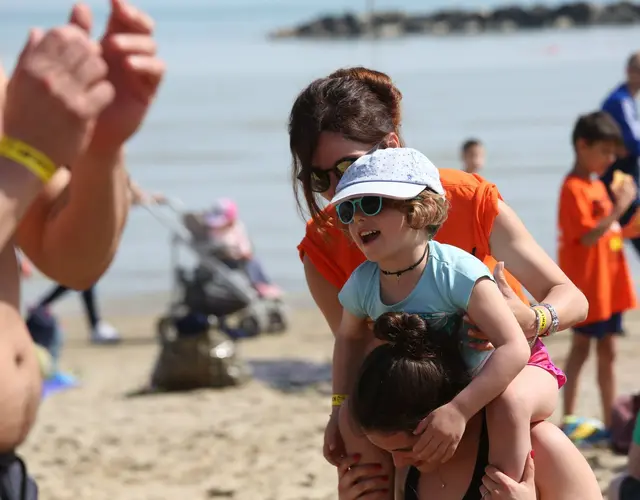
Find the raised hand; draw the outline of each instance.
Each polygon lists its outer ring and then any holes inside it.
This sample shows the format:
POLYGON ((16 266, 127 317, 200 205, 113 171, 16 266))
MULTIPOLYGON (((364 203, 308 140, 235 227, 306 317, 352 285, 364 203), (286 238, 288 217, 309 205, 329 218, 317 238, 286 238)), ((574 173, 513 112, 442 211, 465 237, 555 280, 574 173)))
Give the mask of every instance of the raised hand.
POLYGON ((114 87, 106 80, 107 66, 101 56, 100 46, 89 38, 87 31, 74 25, 66 25, 46 31, 32 30, 7 86, 4 113, 4 134, 22 141, 46 155, 57 165, 71 165, 85 147, 95 120, 114 98, 114 87))
MULTIPOLYGON (((156 45, 153 35, 154 24, 151 18, 124 0, 111 0, 112 9, 105 33, 101 41, 102 53, 108 67, 108 79, 115 89, 115 99, 99 117, 91 144, 92 148, 111 151, 119 148, 137 131, 144 119, 156 95, 165 71, 165 64, 156 56, 156 45)), ((72 19, 81 26, 84 6, 77 5, 72 14, 72 19)))

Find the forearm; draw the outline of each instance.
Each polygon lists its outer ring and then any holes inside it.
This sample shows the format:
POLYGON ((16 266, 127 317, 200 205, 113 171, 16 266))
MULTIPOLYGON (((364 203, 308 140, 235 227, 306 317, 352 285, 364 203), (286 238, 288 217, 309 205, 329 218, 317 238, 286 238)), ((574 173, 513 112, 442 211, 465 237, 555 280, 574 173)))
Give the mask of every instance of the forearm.
POLYGON ((467 421, 502 393, 521 371, 525 367, 530 355, 527 344, 523 342, 514 342, 497 347, 484 366, 470 384, 451 401, 460 408, 467 421))
MULTIPOLYGON (((571 282, 555 285, 544 298, 543 296, 539 302, 551 305, 555 310, 557 314, 559 323, 557 331, 563 331, 583 321, 586 317, 588 310, 588 301, 582 292, 571 282), (584 304, 584 307, 577 307, 576 304, 584 304)), ((534 312, 532 323, 525 332, 527 338, 532 338, 537 334, 535 316, 534 312)), ((546 319, 547 331, 551 326, 552 318, 550 313, 545 306, 540 309, 546 319)), ((543 336, 545 332, 541 332, 543 336)))
MULTIPOLYGON (((555 309, 558 319, 558 331, 565 330, 585 320, 588 312, 588 302, 584 294, 568 279, 551 287, 546 295, 542 297, 534 296, 539 302, 551 305, 555 309)), ((622 215, 622 211, 615 209, 610 215, 600 220, 597 226, 581 238, 581 243, 587 246, 593 246, 622 215)), ((529 339, 537 334, 537 324, 534 313, 529 328, 525 328, 525 333, 529 339)), ((550 329, 552 322, 551 312, 545 307, 539 309, 545 317, 546 330, 550 329)))
POLYGON ((612 224, 618 220, 622 215, 623 212, 618 209, 614 209, 611 214, 599 220, 597 226, 582 236, 580 240, 583 245, 588 246, 594 246, 602 236, 608 231, 612 224))
MULTIPOLYGON (((557 312, 560 324, 559 328, 564 329, 584 320, 588 312, 588 302, 583 294, 562 271, 554 260, 549 257, 528 232, 513 210, 502 202, 499 202, 499 214, 495 221, 490 240, 493 255, 499 261, 504 261, 505 266, 524 287, 532 294, 536 301, 550 304, 557 312)), ((536 334, 536 326, 535 315, 532 310, 529 326, 522 325, 526 335, 530 337, 536 334)), ((550 315, 546 311, 547 326, 551 324, 550 315)))
MULTIPOLYGON (((565 330, 584 320, 588 312, 588 301, 582 292, 567 278, 567 280, 552 286, 545 295, 538 294, 534 294, 534 299, 540 303, 548 304, 554 308, 558 317, 558 326, 557 331, 565 330)), ((527 323, 521 325, 524 333, 527 339, 531 339, 539 335, 543 335, 552 325, 552 319, 551 314, 545 306, 540 309, 545 318, 547 327, 544 332, 538 332, 535 312, 531 309, 530 319, 527 323)))
POLYGON ((42 182, 32 173, 24 167, 0 156, 0 248, 4 248, 12 238, 21 220, 42 188, 42 182))
POLYGON ((332 370, 332 380, 333 394, 348 395, 352 391, 356 376, 361 365, 364 357, 366 342, 365 338, 355 337, 348 337, 339 334, 335 337, 332 370))
POLYGON ((42 241, 42 252, 46 257, 49 268, 65 270, 64 283, 79 289, 88 288, 103 274, 113 259, 125 224, 129 206, 128 183, 122 151, 109 156, 85 154, 73 168, 68 188, 68 198, 62 207, 52 206, 44 230, 42 241))

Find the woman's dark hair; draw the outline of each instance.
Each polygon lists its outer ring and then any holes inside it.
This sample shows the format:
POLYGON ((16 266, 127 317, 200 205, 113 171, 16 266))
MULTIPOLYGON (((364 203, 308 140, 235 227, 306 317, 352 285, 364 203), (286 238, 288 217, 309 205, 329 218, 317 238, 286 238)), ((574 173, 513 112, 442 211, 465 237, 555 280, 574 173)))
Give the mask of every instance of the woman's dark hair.
POLYGON ((366 431, 391 432, 412 432, 423 418, 437 408, 451 401, 471 380, 455 339, 446 333, 430 329, 424 319, 418 315, 403 313, 386 313, 378 318, 374 325, 375 337, 387 342, 373 350, 366 358, 360 371, 349 405, 356 423, 366 431))
POLYGON ((291 110, 289 121, 290 148, 292 156, 292 180, 297 202, 301 213, 305 213, 305 208, 318 223, 323 219, 316 195, 311 188, 311 163, 321 133, 326 131, 339 133, 349 140, 370 145, 377 145, 389 134, 394 132, 400 137, 401 114, 400 105, 402 95, 387 74, 362 67, 339 69, 327 77, 315 80, 299 94, 291 110), (303 186, 300 194, 300 181, 303 186))

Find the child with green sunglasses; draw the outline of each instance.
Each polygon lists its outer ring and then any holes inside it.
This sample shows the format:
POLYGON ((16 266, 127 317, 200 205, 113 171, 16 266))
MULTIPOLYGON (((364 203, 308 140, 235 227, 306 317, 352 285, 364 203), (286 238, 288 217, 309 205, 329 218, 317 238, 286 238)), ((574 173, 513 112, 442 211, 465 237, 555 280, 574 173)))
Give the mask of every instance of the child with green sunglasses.
MULTIPOLYGON (((520 480, 531 445, 529 423, 549 417, 555 408, 559 385, 564 382, 564 374, 555 367, 536 362, 538 352, 546 348, 535 338, 532 351, 522 330, 499 290, 489 269, 477 258, 461 249, 434 241, 433 237, 446 219, 449 207, 437 168, 419 151, 406 148, 393 148, 376 151, 359 158, 343 174, 332 202, 342 223, 348 226, 350 236, 368 260, 355 270, 338 296, 344 309, 341 324, 336 334, 333 363, 334 410, 325 433, 325 454, 335 447, 339 437, 338 414, 356 378, 371 331, 366 326, 368 318, 375 319, 387 312, 403 312, 421 315, 432 329, 442 330, 458 340, 461 354, 474 379, 452 402, 427 415, 414 432, 417 436, 411 455, 412 462, 432 469, 452 457, 471 417, 486 407, 490 443, 489 462, 515 480, 520 480), (463 320, 467 315, 491 342, 493 349, 488 351, 476 350, 463 320)), ((546 317, 537 311, 538 322, 546 321, 546 317)), ((546 325, 540 325, 539 332, 546 329, 546 325)))

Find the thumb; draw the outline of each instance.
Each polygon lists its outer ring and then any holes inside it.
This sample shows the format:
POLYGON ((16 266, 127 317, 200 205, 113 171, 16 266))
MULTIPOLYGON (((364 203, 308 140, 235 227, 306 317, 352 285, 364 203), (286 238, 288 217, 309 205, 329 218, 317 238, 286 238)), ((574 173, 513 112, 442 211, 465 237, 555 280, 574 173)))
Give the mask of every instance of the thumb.
POLYGON ((499 288, 503 292, 511 290, 511 289, 506 279, 504 272, 505 269, 504 262, 498 262, 495 267, 493 275, 499 288))
POLYGON ((426 429, 428 425, 428 423, 427 418, 425 418, 421 420, 416 428, 413 433, 415 435, 419 435, 423 433, 426 429))
POLYGON ((81 3, 76 3, 73 7, 70 16, 70 23, 77 26, 89 34, 91 31, 93 23, 92 14, 90 9, 88 5, 81 3))
POLYGON ((534 452, 533 449, 529 455, 528 454, 527 460, 525 466, 522 482, 529 484, 534 484, 535 474, 534 452))

